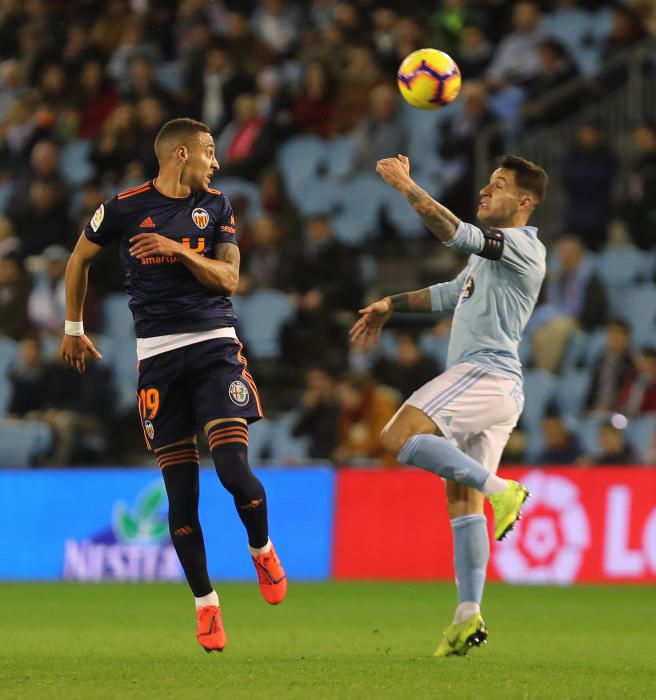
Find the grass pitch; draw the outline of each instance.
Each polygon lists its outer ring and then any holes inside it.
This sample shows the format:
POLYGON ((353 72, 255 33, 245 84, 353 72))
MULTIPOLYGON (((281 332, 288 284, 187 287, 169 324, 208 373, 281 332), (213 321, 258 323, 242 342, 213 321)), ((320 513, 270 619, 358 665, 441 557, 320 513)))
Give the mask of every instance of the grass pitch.
POLYGON ((272 609, 260 598, 256 584, 219 585, 229 643, 224 653, 207 655, 196 642, 193 602, 184 585, 0 584, 0 698, 73 699, 143 698, 170 699, 349 698, 435 698, 488 700, 498 698, 620 698, 626 700, 656 697, 656 593, 650 588, 591 587, 561 588, 488 586, 484 611, 490 635, 488 644, 463 658, 436 659, 431 656, 452 613, 454 594, 452 585, 415 583, 346 583, 302 584, 291 582, 287 601, 272 609))

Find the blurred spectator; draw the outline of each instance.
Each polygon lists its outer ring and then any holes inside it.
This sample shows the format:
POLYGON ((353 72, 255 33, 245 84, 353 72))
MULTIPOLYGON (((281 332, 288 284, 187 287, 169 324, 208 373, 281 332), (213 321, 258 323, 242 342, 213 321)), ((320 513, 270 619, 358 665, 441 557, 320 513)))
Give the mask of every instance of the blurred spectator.
POLYGON ((605 135, 599 122, 592 121, 580 125, 577 131, 575 145, 565 157, 562 168, 562 180, 567 202, 565 210, 564 226, 567 231, 580 237, 588 248, 596 251, 604 244, 611 215, 612 203, 612 189, 614 178, 617 172, 617 159, 605 142, 605 135))
POLYGON ((372 29, 372 40, 377 56, 378 60, 383 68, 387 71, 394 72, 398 67, 398 62, 396 52, 397 30, 398 14, 392 7, 386 6, 381 6, 373 10, 372 17, 373 24, 372 29))
POLYGON ((364 463, 373 461, 389 463, 389 457, 382 448, 379 440, 381 431, 394 414, 400 402, 400 397, 389 388, 377 386, 369 374, 362 372, 353 372, 342 377, 338 384, 339 413, 338 418, 338 444, 332 458, 338 465, 343 464, 364 463))
POLYGON ((102 3, 103 12, 96 20, 91 29, 90 35, 94 44, 102 49, 105 56, 110 56, 119 46, 134 19, 132 14, 129 0, 107 0, 102 3))
POLYGON ((14 186, 11 199, 14 204, 23 197, 35 181, 51 184, 57 193, 57 199, 59 203, 66 203, 68 189, 59 169, 59 148, 55 142, 48 140, 43 140, 35 144, 30 155, 29 165, 14 186))
POLYGON ((291 202, 287 194, 284 182, 280 173, 276 168, 272 167, 262 171, 259 180, 259 185, 262 209, 268 215, 274 218, 283 235, 290 241, 295 241, 299 232, 299 219, 297 211, 291 202))
POLYGON ((29 413, 43 408, 48 389, 46 369, 42 354, 42 348, 39 340, 29 336, 22 339, 19 347, 18 360, 9 370, 8 377, 11 387, 11 394, 8 409, 8 418, 22 418, 29 413))
POLYGON ((634 361, 634 370, 632 374, 625 382, 620 392, 619 411, 627 416, 635 416, 646 413, 656 413, 656 348, 650 347, 644 347, 637 352, 634 361))
POLYGON ((626 440, 622 431, 610 424, 600 426, 599 435, 600 453, 593 458, 587 457, 581 458, 581 463, 585 464, 614 465, 631 465, 638 462, 637 457, 626 440))
POLYGON ((234 10, 227 15, 225 25, 227 39, 233 47, 236 65, 241 67, 249 75, 254 76, 265 66, 275 63, 275 52, 261 40, 254 32, 250 24, 248 14, 239 10, 234 10))
POLYGON ((539 55, 537 50, 542 34, 539 28, 541 17, 537 3, 530 1, 523 1, 515 4, 512 15, 512 21, 513 31, 505 35, 496 48, 492 62, 487 71, 487 78, 491 87, 497 89, 510 85, 522 84, 535 77, 540 69, 539 55))
MULTIPOLYGON (((440 154, 446 161, 443 180, 445 191, 442 200, 447 207, 456 212, 465 220, 473 220, 475 215, 474 206, 474 191, 475 177, 474 164, 476 139, 481 130, 497 120, 488 107, 488 94, 482 82, 472 80, 464 84, 461 93, 462 110, 443 125, 440 140, 440 154)), ((488 157, 492 158, 503 151, 503 138, 499 132, 490 139, 488 157)))
POLYGON ((595 363, 591 373, 589 390, 586 399, 586 408, 589 412, 602 413, 618 410, 619 393, 633 372, 633 366, 630 349, 631 345, 631 335, 630 326, 624 321, 620 319, 612 319, 606 327, 606 344, 602 354, 595 363))
POLYGON ((127 171, 127 176, 132 179, 154 178, 158 170, 158 164, 153 145, 156 137, 163 124, 167 121, 167 113, 165 104, 161 99, 151 96, 140 99, 136 106, 138 143, 134 153, 135 157, 127 171))
POLYGON ((112 78, 118 89, 123 94, 129 91, 131 83, 134 79, 133 72, 133 59, 143 58, 152 66, 156 65, 162 58, 159 49, 150 42, 144 35, 142 20, 137 17, 131 17, 120 39, 120 43, 111 56, 107 64, 107 73, 112 78))
POLYGON ((255 95, 245 93, 238 96, 234 103, 234 119, 225 128, 218 138, 216 144, 218 158, 223 176, 236 176, 256 180, 262 168, 272 162, 275 146, 273 126, 267 119, 258 113, 255 95))
POLYGON ((297 42, 301 19, 299 8, 291 3, 284 0, 261 0, 251 20, 251 24, 257 37, 279 56, 288 56, 297 42))
POLYGON ((391 85, 384 84, 376 87, 370 93, 370 109, 368 115, 359 125, 355 137, 355 149, 352 169, 354 173, 362 172, 370 174, 374 172, 377 161, 382 158, 396 155, 400 153, 406 153, 408 141, 405 126, 400 115, 400 100, 398 92, 391 85))
POLYGON ((625 4, 615 4, 613 8, 613 18, 611 31, 602 52, 603 58, 611 58, 641 39, 645 37, 645 31, 640 19, 639 14, 632 8, 625 4))
POLYGON ((69 235, 67 201, 60 198, 56 185, 48 181, 36 180, 31 183, 26 196, 14 199, 8 209, 7 214, 12 221, 17 235, 21 242, 21 252, 22 256, 38 255, 48 246, 54 244, 66 244, 69 235))
POLYGON ((627 191, 621 208, 623 215, 628 221, 632 239, 643 251, 656 247, 656 199, 653 195, 656 191, 656 122, 645 121, 637 125, 633 133, 635 152, 630 165, 630 170, 627 180, 627 191))
POLYGON ((68 80, 64 67, 58 63, 52 63, 45 67, 39 78, 38 87, 41 102, 40 109, 44 122, 50 125, 53 135, 60 140, 67 140, 73 137, 76 127, 75 113, 71 108, 71 103, 68 80))
POLYGON ((136 110, 131 103, 119 103, 104 123, 94 145, 91 155, 91 160, 95 165, 99 176, 103 182, 115 184, 122 180, 129 165, 134 161, 138 142, 138 134, 135 128, 136 110))
POLYGON ((269 66, 264 68, 258 73, 256 81, 256 98, 257 111, 272 125, 276 142, 279 142, 289 135, 292 124, 292 107, 291 98, 284 84, 281 71, 277 67, 269 66))
POLYGON ((240 293, 244 294, 255 288, 287 288, 289 284, 291 252, 285 242, 283 233, 274 218, 267 216, 262 216, 255 223, 253 241, 247 253, 242 259, 240 279, 240 293))
POLYGON ((35 22, 23 25, 19 31, 19 58, 23 72, 29 85, 34 85, 39 75, 52 56, 47 43, 48 39, 48 35, 44 32, 44 28, 35 22))
POLYGON ((332 84, 324 64, 319 61, 312 61, 305 66, 302 83, 300 87, 298 96, 293 104, 292 111, 294 124, 300 132, 325 137, 329 135, 329 127, 334 104, 334 92, 332 84))
POLYGON ((458 64, 464 81, 482 78, 491 61, 493 53, 493 47, 481 26, 476 24, 468 24, 463 29, 460 39, 460 45, 456 55, 458 64))
POLYGON ((537 461, 542 464, 553 465, 573 465, 583 455, 583 451, 575 434, 568 430, 560 416, 554 413, 546 415, 542 421, 542 428, 545 445, 543 450, 537 461))
POLYGON ((558 264, 549 274, 546 284, 546 302, 536 309, 530 323, 530 328, 534 328, 532 336, 533 354, 536 366, 547 371, 554 372, 558 369, 564 349, 572 332, 578 328, 588 331, 592 330, 605 323, 608 315, 608 309, 605 290, 594 268, 593 262, 586 253, 579 239, 570 236, 562 238, 556 243, 555 248, 558 264))
POLYGON ((78 129, 78 136, 85 138, 95 137, 99 132, 103 124, 115 107, 117 102, 117 94, 111 82, 104 74, 104 67, 101 61, 96 59, 89 59, 81 66, 76 93, 79 124, 78 129))
POLYGON ((466 4, 464 0, 444 0, 437 9, 431 16, 431 37, 433 41, 431 45, 438 47, 451 55, 455 55, 456 50, 460 43, 466 19, 466 4))
POLYGON ((416 338, 412 333, 402 332, 397 335, 397 344, 395 353, 393 357, 382 356, 374 364, 371 371, 375 379, 382 384, 396 389, 402 397, 406 397, 439 374, 440 369, 434 359, 422 353, 416 338))
POLYGON ((293 429, 293 435, 297 437, 306 437, 310 438, 309 453, 309 458, 330 460, 337 445, 337 424, 339 408, 337 397, 336 383, 327 371, 321 368, 308 369, 305 378, 305 387, 301 400, 301 413, 293 429))
POLYGON ((66 316, 65 289, 65 281, 64 277, 69 254, 67 249, 59 245, 51 245, 43 250, 38 260, 38 267, 33 274, 33 287, 28 300, 28 319, 30 324, 36 331, 41 339, 50 335, 60 337, 66 316))
POLYGON ((8 110, 5 120, 0 126, 0 175, 4 171, 5 175, 2 179, 22 174, 27 158, 34 144, 41 138, 45 138, 49 133, 48 127, 39 120, 35 93, 31 92, 18 95, 8 110))
POLYGON ((27 322, 27 303, 31 287, 31 278, 22 266, 19 257, 14 253, 9 253, 0 258, 0 335, 5 335, 19 341, 26 328, 27 322))
POLYGON ((156 81, 153 64, 151 60, 145 56, 141 55, 135 55, 130 62, 128 78, 122 97, 126 100, 135 104, 146 98, 153 98, 158 100, 168 106, 171 102, 171 97, 168 92, 161 87, 156 81))
POLYGON ((10 59, 3 61, 0 65, 0 123, 4 122, 11 110, 14 102, 24 88, 24 77, 20 63, 14 59, 10 59))

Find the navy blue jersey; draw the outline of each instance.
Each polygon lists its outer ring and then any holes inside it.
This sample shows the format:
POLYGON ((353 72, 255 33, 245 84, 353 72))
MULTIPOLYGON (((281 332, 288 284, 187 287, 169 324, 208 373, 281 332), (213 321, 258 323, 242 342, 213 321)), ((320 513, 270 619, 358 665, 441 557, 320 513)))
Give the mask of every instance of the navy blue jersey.
POLYGON ((235 224, 232 208, 227 197, 217 190, 198 192, 182 198, 173 198, 162 193, 152 180, 140 186, 121 193, 101 205, 85 228, 85 235, 91 241, 104 247, 118 240, 120 248, 120 258, 125 276, 125 286, 130 298, 129 305, 133 315, 137 337, 144 338, 178 333, 200 331, 233 326, 235 321, 231 300, 202 285, 187 268, 174 257, 156 256, 137 258, 129 253, 129 239, 139 233, 154 232, 177 241, 204 256, 214 258, 214 246, 223 243, 237 244, 235 224))

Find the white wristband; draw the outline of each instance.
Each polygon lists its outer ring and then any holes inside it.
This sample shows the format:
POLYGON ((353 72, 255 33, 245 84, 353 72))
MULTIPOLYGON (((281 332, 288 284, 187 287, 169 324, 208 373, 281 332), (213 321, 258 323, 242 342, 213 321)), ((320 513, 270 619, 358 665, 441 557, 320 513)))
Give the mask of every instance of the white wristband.
POLYGON ((65 335, 74 336, 80 336, 84 335, 84 329, 82 321, 71 321, 65 320, 65 327, 64 331, 65 335))

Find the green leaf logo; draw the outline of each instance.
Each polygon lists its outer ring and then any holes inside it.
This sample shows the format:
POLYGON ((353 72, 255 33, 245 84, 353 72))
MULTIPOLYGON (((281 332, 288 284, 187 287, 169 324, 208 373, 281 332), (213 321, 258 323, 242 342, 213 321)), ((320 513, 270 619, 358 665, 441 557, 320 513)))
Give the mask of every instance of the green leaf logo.
POLYGON ((115 502, 112 518, 112 527, 117 540, 130 544, 152 544, 160 542, 168 536, 168 524, 165 511, 166 499, 166 494, 163 484, 158 481, 146 486, 136 499, 134 507, 130 508, 122 501, 115 502))

